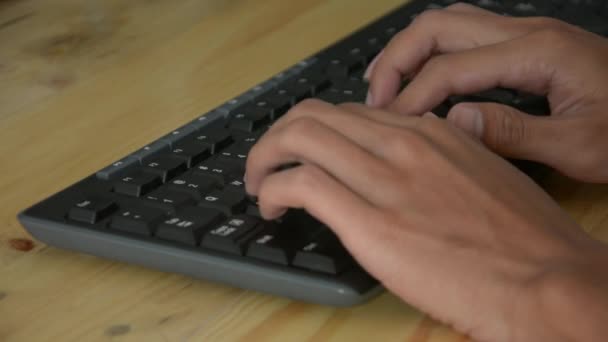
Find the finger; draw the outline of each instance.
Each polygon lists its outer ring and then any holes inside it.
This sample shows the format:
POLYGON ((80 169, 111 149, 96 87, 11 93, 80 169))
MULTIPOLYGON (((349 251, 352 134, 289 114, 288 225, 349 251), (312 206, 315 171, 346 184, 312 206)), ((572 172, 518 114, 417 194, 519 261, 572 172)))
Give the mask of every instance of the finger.
POLYGON ((486 15, 461 11, 432 10, 424 12, 416 18, 410 26, 395 36, 389 43, 370 74, 370 97, 367 104, 377 107, 381 107, 393 100, 399 90, 403 76, 410 74, 416 70, 430 57, 435 54, 466 50, 476 47, 504 41, 529 33, 534 25, 519 25, 525 23, 517 19, 486 15))
POLYGON ((489 148, 502 155, 519 159, 533 160, 548 163, 572 157, 566 152, 571 150, 572 141, 563 138, 564 132, 568 130, 563 121, 550 117, 540 117, 527 114, 509 106, 493 103, 460 103, 452 108, 448 114, 447 120, 483 142, 489 148))
MULTIPOLYGON (((362 104, 353 102, 334 105, 315 99, 310 99, 302 102, 290 112, 274 124, 272 128, 277 129, 282 127, 293 121, 304 117, 313 118, 340 131, 348 137, 370 150, 377 150, 385 143, 384 136, 370 133, 376 130, 386 129, 390 127, 410 128, 414 128, 418 126, 420 122, 419 118, 411 116, 402 116, 382 109, 372 108, 362 104), (357 121, 357 125, 350 124, 357 121)), ((427 111, 426 115, 430 115, 437 118, 435 114, 427 111)))
POLYGON ((365 72, 364 71, 363 79, 369 82, 370 75, 372 74, 376 64, 377 64, 378 59, 383 55, 384 51, 384 49, 377 54, 372 61, 368 66, 365 72))
POLYGON ((534 34, 524 38, 493 45, 437 56, 428 61, 421 70, 389 107, 390 109, 406 115, 419 115, 430 110, 442 102, 450 95, 472 93, 497 87, 513 88, 530 92, 536 94, 546 94, 555 76, 558 61, 554 50, 547 51, 546 46, 543 42, 543 36, 539 34, 534 34))
MULTIPOLYGON (((445 6, 445 10, 457 13, 466 13, 482 15, 499 16, 499 15, 495 13, 469 4, 463 3, 456 3, 446 7, 445 6)), ((363 78, 368 81, 372 73, 378 60, 383 54, 384 50, 382 50, 372 61, 368 66, 365 72, 363 78)))
MULTIPOLYGON (((301 208, 326 225, 336 234, 347 249, 364 268, 383 282, 395 279, 403 280, 402 273, 394 272, 402 263, 396 259, 398 247, 407 250, 399 256, 419 255, 415 239, 405 239, 396 243, 394 237, 396 228, 403 230, 410 228, 405 226, 395 227, 388 212, 383 211, 367 201, 360 195, 353 192, 345 185, 314 165, 307 164, 294 168, 275 173, 265 178, 260 188, 259 199, 260 210, 265 219, 273 219, 282 215, 287 208, 301 208), (377 245, 385 248, 387 253, 370 253, 377 245)), ((402 260, 420 260, 415 257, 402 260)), ((408 271, 415 271, 408 267, 408 271)))
POLYGON ((388 168, 387 163, 366 150, 337 131, 319 121, 309 118, 302 118, 280 128, 271 130, 254 146, 249 155, 247 162, 246 184, 248 193, 257 194, 263 180, 283 165, 294 162, 316 165, 332 176, 338 179, 353 191, 373 201, 382 201, 386 196, 379 191, 378 179, 387 178, 388 168))
POLYGON ((464 13, 471 13, 483 15, 497 16, 501 16, 500 15, 494 12, 475 6, 465 3, 458 2, 458 3, 453 4, 448 6, 443 9, 447 11, 448 11, 464 13))
POLYGON ((365 222, 373 222, 376 215, 374 206, 359 195, 353 192, 345 185, 318 167, 310 164, 305 164, 297 167, 272 174, 265 178, 261 184, 258 199, 262 216, 266 219, 274 219, 279 217, 289 208, 299 208, 303 209, 336 231, 337 235, 358 235, 354 230, 361 226, 370 226, 365 222))
MULTIPOLYGON (((271 131, 281 130, 286 126, 298 120, 305 119, 312 119, 318 121, 331 128, 339 132, 350 140, 361 146, 365 149, 377 155, 377 153, 385 144, 384 138, 382 132, 390 128, 381 120, 374 120, 374 115, 353 115, 354 113, 342 105, 337 106, 315 99, 309 99, 300 103, 285 115, 272 126, 271 131)), ((380 117, 387 114, 379 110, 373 110, 380 117)), ((359 108, 368 108, 362 105, 355 105, 359 108)))
POLYGON ((410 116, 397 115, 394 113, 384 110, 370 107, 357 103, 343 103, 338 105, 338 107, 342 108, 351 113, 356 114, 374 122, 378 122, 386 125, 405 128, 412 128, 416 126, 419 120, 418 118, 410 116))
MULTIPOLYGON (((314 119, 332 128, 377 157, 392 164, 399 163, 403 158, 404 150, 397 152, 391 146, 390 140, 400 140, 391 138, 406 134, 403 129, 417 130, 427 136, 431 136, 436 140, 440 140, 448 145, 453 145, 452 139, 435 131, 417 129, 427 118, 422 119, 417 117, 396 115, 383 110, 370 108, 356 103, 346 103, 335 106, 316 100, 309 100, 302 103, 276 123, 272 129, 281 129, 292 122, 302 119, 314 119)), ((380 178, 377 182, 384 182, 380 178)))
MULTIPOLYGON (((373 109, 363 105, 355 103, 347 103, 338 105, 351 113, 359 115, 373 122, 379 122, 384 125, 395 129, 385 129, 381 138, 382 144, 386 146, 382 149, 381 156, 391 162, 398 164, 403 161, 407 150, 413 148, 400 148, 398 154, 390 145, 397 142, 401 139, 392 139, 392 137, 404 134, 403 129, 418 133, 425 137, 436 146, 440 146, 443 151, 450 153, 453 157, 462 156, 464 151, 462 147, 467 137, 463 137, 458 130, 451 129, 452 127, 432 112, 427 112, 420 117, 397 115, 394 113, 383 110, 373 109)), ((405 132, 409 135, 412 132, 405 132)))

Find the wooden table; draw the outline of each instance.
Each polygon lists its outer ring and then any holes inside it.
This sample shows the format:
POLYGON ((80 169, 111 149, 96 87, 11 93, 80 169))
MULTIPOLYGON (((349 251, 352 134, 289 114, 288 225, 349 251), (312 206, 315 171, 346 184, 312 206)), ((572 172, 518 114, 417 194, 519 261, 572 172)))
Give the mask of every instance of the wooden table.
MULTIPOLYGON (((14 1, 2 0, 0 8, 0 340, 19 341, 123 340, 170 341, 198 340, 289 341, 309 340, 360 341, 462 341, 467 339, 428 318, 387 293, 362 306, 338 309, 290 301, 285 299, 56 249, 32 240, 14 218, 20 210, 78 180, 314 52, 399 4, 399 0, 238 0, 123 1, 113 0, 30 0, 14 1)), ((552 195, 592 234, 608 241, 608 187, 583 185, 554 176, 546 184, 552 195)))

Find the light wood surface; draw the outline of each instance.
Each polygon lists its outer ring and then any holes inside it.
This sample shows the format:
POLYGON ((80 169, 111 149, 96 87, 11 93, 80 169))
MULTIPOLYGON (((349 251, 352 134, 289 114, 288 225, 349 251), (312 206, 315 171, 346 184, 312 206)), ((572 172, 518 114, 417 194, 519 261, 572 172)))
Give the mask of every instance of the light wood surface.
MULTIPOLYGON (((181 0, 177 1, 59 0, 0 0, 0 341, 94 341, 98 340, 153 341, 465 341, 464 337, 422 315, 390 294, 384 294, 362 306, 340 309, 300 303, 279 298, 48 247, 31 239, 14 218, 20 210, 84 177, 312 53, 399 4, 399 0, 181 0)), ((608 241, 608 186, 581 185, 554 175, 547 183, 547 190, 593 235, 608 241)))

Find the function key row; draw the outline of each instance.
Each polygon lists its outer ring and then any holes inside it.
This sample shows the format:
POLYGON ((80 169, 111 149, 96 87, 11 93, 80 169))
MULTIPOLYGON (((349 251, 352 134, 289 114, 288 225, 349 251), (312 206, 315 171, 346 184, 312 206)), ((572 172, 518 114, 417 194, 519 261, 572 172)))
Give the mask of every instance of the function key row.
MULTIPOLYGON (((235 99, 208 114, 211 118, 201 117, 189 124, 177 129, 96 173, 98 179, 111 180, 123 175, 132 169, 157 156, 167 154, 185 158, 187 168, 220 151, 235 142, 236 138, 255 134, 260 135, 275 121, 287 112, 292 106, 306 98, 317 97, 333 103, 350 102, 363 102, 366 94, 366 85, 361 78, 364 69, 358 68, 349 75, 341 78, 330 78, 317 69, 311 69, 287 80, 279 85, 263 89, 252 102, 235 99), (218 111, 223 112, 219 116, 218 111)), ((354 68, 351 64, 342 65, 338 60, 334 60, 339 67, 354 68)))

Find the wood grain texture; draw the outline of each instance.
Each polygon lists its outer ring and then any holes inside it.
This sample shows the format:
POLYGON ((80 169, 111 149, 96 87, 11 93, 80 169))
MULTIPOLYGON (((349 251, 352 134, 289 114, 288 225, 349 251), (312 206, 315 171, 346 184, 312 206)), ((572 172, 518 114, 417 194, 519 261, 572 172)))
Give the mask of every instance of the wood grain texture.
MULTIPOLYGON (((464 337, 427 318, 388 293, 355 308, 338 309, 297 302, 56 249, 32 240, 15 219, 18 211, 84 177, 321 48, 399 4, 399 0, 264 0, 137 0, 129 1, 107 0, 0 0, 0 341, 102 341, 107 340, 150 341, 465 341, 464 337)), ((555 176, 548 181, 548 189, 589 232, 608 241, 608 192, 606 186, 584 186, 555 176)))

